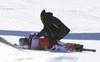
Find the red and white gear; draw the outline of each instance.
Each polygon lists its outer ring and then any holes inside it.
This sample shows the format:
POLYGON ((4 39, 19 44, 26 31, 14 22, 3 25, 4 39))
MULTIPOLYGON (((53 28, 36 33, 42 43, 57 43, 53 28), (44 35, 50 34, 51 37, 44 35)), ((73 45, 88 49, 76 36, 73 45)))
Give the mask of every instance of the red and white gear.
MULTIPOLYGON (((27 44, 24 46, 22 47, 25 49, 42 49, 46 50, 50 45, 49 40, 48 42, 48 38, 43 36, 39 38, 34 38, 37 36, 33 34, 30 35, 34 35, 33 36, 31 39, 31 44, 27 44)), ((56 46, 56 50, 61 51, 75 51, 75 47, 74 44, 70 43, 64 43, 60 41, 57 41, 58 45, 54 46, 55 48, 56 46)))

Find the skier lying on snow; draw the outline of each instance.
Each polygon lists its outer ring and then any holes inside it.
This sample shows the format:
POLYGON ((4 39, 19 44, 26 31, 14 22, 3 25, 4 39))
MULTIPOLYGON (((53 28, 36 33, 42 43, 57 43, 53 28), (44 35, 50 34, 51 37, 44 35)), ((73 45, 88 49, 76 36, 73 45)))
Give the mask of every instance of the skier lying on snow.
POLYGON ((42 36, 38 38, 34 38, 37 36, 37 33, 32 33, 28 36, 30 37, 21 38, 19 39, 19 43, 18 47, 22 48, 23 49, 27 49, 40 50, 52 50, 65 52, 74 51, 82 51, 83 47, 83 45, 72 43, 64 43, 60 41, 57 41, 56 50, 55 48, 51 49, 49 49, 47 48, 51 45, 50 44, 46 35, 42 35, 42 36))
POLYGON ((36 34, 37 33, 29 34, 31 35, 27 38, 20 38, 19 41, 19 47, 22 48, 27 49, 42 50, 49 50, 64 51, 83 51, 83 45, 72 43, 64 43, 60 41, 63 37, 65 37, 70 31, 70 29, 66 26, 56 17, 54 17, 52 12, 46 12, 46 10, 42 10, 41 14, 40 15, 41 20, 44 26, 44 27, 40 32, 36 34))

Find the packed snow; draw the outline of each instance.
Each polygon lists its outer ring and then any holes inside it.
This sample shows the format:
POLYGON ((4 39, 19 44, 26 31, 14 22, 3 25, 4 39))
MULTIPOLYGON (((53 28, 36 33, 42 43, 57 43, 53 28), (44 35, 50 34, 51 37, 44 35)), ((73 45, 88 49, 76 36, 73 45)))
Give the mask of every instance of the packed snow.
POLYGON ((43 51, 25 50, 22 51, 7 45, 0 42, 0 62, 99 62, 100 60, 100 48, 99 50, 100 42, 100 1, 98 0, 0 0, 0 36, 8 41, 13 44, 16 43, 18 43, 18 39, 21 37, 23 37, 27 36, 32 32, 39 32, 43 27, 43 25, 40 19, 40 14, 43 9, 44 9, 48 12, 53 12, 54 16, 58 17, 63 23, 71 29, 71 32, 64 38, 60 41, 66 42, 83 44, 85 48, 90 48, 98 50, 95 52, 75 52, 71 53, 63 52, 59 52, 43 51))

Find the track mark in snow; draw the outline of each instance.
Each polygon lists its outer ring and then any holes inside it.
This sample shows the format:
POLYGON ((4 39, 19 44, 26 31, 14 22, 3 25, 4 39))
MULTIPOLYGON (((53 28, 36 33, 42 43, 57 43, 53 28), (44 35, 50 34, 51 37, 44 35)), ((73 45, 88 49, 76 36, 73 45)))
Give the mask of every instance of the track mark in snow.
MULTIPOLYGON (((31 61, 35 58, 33 57, 30 57, 26 58, 18 58, 13 61, 17 62, 26 62, 31 61)), ((34 62, 34 61, 33 60, 33 62, 34 62)))
POLYGON ((54 58, 50 58, 49 57, 48 62, 82 62, 82 61, 75 57, 68 56, 66 57, 67 56, 64 56, 60 57, 54 57, 56 58, 52 57, 54 58))

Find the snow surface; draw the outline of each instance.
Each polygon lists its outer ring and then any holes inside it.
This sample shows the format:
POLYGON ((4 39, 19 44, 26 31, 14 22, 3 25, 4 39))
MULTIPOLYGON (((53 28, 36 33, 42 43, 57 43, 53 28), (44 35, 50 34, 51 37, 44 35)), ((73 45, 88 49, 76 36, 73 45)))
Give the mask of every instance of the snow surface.
POLYGON ((64 39, 60 40, 64 42, 69 42, 82 44, 86 47, 84 48, 92 48, 97 50, 97 52, 96 53, 92 52, 81 52, 83 53, 77 52, 73 53, 59 52, 41 51, 25 50, 24 52, 16 49, 7 45, 0 43, 0 62, 99 62, 100 60, 100 23, 100 0, 0 0, 0 37, 2 37, 8 41, 13 44, 16 43, 18 43, 18 39, 21 37, 28 36, 29 33, 34 32, 39 32, 43 27, 43 26, 40 19, 40 14, 43 9, 45 9, 54 13, 54 16, 58 17, 61 21, 71 29, 71 31, 64 39))

